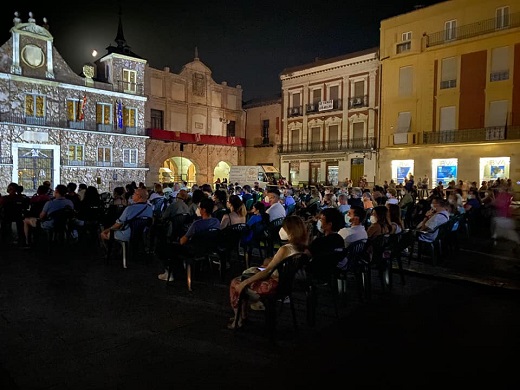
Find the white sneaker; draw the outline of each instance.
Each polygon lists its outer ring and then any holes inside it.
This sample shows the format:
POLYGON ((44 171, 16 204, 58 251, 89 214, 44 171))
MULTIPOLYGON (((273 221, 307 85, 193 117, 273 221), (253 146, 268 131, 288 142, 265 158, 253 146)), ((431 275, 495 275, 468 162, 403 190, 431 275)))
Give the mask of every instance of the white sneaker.
POLYGON ((168 272, 164 272, 166 273, 160 274, 158 275, 158 279, 161 280, 166 281, 166 280, 170 282, 174 281, 174 279, 173 275, 170 275, 169 279, 168 276, 168 272))

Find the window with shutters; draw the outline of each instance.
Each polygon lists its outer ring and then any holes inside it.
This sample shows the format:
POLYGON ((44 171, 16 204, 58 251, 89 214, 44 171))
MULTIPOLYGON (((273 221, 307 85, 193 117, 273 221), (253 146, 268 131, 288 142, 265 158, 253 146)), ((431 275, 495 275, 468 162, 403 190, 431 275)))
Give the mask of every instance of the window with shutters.
POLYGON ((269 143, 269 121, 268 119, 262 121, 262 142, 265 143, 269 143))
POLYGON ((98 165, 103 166, 110 166, 112 159, 112 148, 108 146, 99 146, 98 149, 98 160, 97 158, 98 165))
POLYGON ((123 149, 123 166, 126 167, 137 166, 138 156, 138 150, 136 149, 123 149))
POLYGON ((236 135, 236 122, 234 121, 229 121, 229 122, 226 127, 227 135, 229 137, 235 137, 236 135))
POLYGON ((84 145, 70 144, 68 147, 68 156, 69 164, 72 165, 79 165, 80 162, 83 162, 84 158, 84 145))
POLYGON ((112 105, 107 103, 97 103, 96 108, 96 123, 109 125, 113 123, 112 112, 112 105))
POLYGON ((164 113, 162 110, 151 109, 151 127, 154 129, 163 129, 164 123, 163 121, 164 113))
POLYGON ((44 118, 45 116, 45 97, 41 95, 33 94, 27 94, 25 97, 25 114, 27 117, 44 118))
POLYGON ((509 79, 509 47, 505 46, 506 47, 501 47, 492 49, 491 56, 491 69, 490 80, 491 82, 507 80, 509 79))
POLYGON ((136 127, 137 110, 134 108, 130 108, 124 107, 123 110, 123 125, 126 127, 136 127))
POLYGON ((509 6, 505 6, 496 9, 495 25, 496 29, 501 29, 509 27, 510 23, 510 17, 509 6))
POLYGON ((457 84, 458 62, 456 57, 451 57, 449 58, 442 59, 441 66, 441 76, 440 89, 455 88, 457 84))
POLYGON ((399 97, 408 97, 412 95, 413 87, 413 67, 409 66, 399 68, 399 97))
POLYGON ((444 35, 445 42, 446 41, 448 41, 456 39, 457 35, 457 24, 456 20, 452 20, 445 22, 444 35))
POLYGON ((124 92, 132 93, 136 92, 137 72, 133 70, 125 69, 123 69, 123 84, 124 82, 123 88, 124 92))
POLYGON ((80 117, 82 101, 78 99, 67 99, 67 119, 70 121, 81 121, 80 117))

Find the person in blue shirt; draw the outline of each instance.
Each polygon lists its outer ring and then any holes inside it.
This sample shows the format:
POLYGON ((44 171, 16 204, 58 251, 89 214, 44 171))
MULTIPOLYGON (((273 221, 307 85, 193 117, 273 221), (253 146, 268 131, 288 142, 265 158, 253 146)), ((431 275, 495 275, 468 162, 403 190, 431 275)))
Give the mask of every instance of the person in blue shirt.
MULTIPOLYGON (((171 252, 175 257, 176 260, 188 255, 191 253, 191 249, 189 245, 189 242, 196 234, 205 232, 211 229, 220 229, 220 222, 218 218, 212 217, 213 210, 215 203, 211 198, 203 198, 200 202, 199 208, 201 216, 201 218, 194 221, 190 226, 187 232, 180 239, 178 243, 174 243, 171 252)), ((164 273, 158 275, 158 280, 173 281, 174 279, 172 274, 168 277, 169 273, 166 268, 164 273)), ((179 260, 173 263, 180 266, 179 260)))
POLYGON ((120 241, 130 241, 131 230, 130 227, 125 227, 125 223, 136 217, 146 217, 153 218, 153 207, 147 202, 148 198, 148 191, 144 188, 136 188, 132 196, 133 203, 127 206, 117 220, 110 228, 106 229, 101 232, 101 238, 104 240, 109 240, 111 231, 114 232, 113 238, 120 241))

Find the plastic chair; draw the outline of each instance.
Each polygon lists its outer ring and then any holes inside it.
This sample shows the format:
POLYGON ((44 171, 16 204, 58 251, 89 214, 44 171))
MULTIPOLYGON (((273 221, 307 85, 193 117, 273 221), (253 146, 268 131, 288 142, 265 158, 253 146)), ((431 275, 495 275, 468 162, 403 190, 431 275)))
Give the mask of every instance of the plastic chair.
POLYGON ((41 228, 41 232, 45 235, 47 248, 47 253, 51 253, 55 248, 72 242, 72 232, 74 228, 74 223, 75 211, 69 207, 65 207, 50 214, 49 219, 53 221, 53 226, 50 228, 41 228))
MULTIPOLYGON (((232 261, 231 260, 233 253, 236 253, 239 259, 240 246, 241 240, 248 234, 249 230, 249 226, 245 223, 231 224, 221 231, 221 243, 218 245, 223 255, 219 257, 220 263, 220 267, 221 279, 224 280, 226 265, 232 261)), ((246 269, 248 266, 246 263, 246 269)), ((247 264, 247 257, 246 262, 247 264)))
POLYGON ((221 240, 221 229, 209 229, 195 234, 191 238, 184 246, 174 242, 170 253, 176 257, 170 256, 165 260, 166 268, 168 271, 167 286, 171 277, 172 273, 174 262, 179 260, 183 262, 186 270, 187 286, 189 291, 192 291, 192 285, 193 265, 196 263, 202 264, 207 261, 211 268, 212 258, 218 258, 221 263, 221 252, 219 249, 219 244, 221 240))
POLYGON ((274 256, 275 251, 281 246, 281 241, 279 235, 279 231, 283 225, 284 217, 281 217, 270 221, 265 231, 266 237, 264 244, 266 248, 266 257, 270 257, 274 256))
MULTIPOLYGON (((273 271, 278 271, 278 284, 273 292, 268 294, 260 295, 260 300, 265 304, 265 319, 269 337, 272 342, 276 342, 276 326, 277 318, 281 313, 283 309, 284 303, 288 300, 292 314, 294 330, 298 331, 298 325, 296 316, 296 312, 292 296, 296 276, 299 270, 303 270, 308 263, 310 258, 306 253, 296 253, 282 260, 273 271)), ((247 291, 244 289, 239 299, 235 325, 235 329, 239 329, 238 324, 238 320, 241 316, 241 310, 243 305, 243 301, 247 296, 247 291)))
POLYGON ((107 261, 110 257, 114 241, 118 241, 121 245, 122 249, 122 258, 123 268, 127 269, 127 259, 135 259, 137 255, 142 254, 147 256, 149 231, 153 223, 153 218, 144 216, 135 218, 128 221, 127 227, 130 228, 130 237, 129 241, 123 241, 115 239, 113 235, 115 231, 111 231, 111 236, 109 241, 106 259, 107 261))

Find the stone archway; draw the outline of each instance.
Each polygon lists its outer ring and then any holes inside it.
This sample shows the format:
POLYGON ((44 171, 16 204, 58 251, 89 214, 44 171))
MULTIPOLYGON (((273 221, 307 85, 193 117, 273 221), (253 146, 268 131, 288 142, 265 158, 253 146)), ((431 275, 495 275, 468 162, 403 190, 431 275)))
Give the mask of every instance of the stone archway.
POLYGON ((165 161, 173 157, 182 157, 187 159, 191 162, 196 173, 196 184, 201 185, 206 183, 210 184, 215 182, 214 169, 220 161, 224 161, 231 166, 234 165, 239 165, 239 159, 243 161, 239 152, 239 148, 220 145, 210 145, 184 144, 181 152, 181 143, 175 142, 165 142, 161 140, 149 139, 147 142, 146 152, 149 169, 146 179, 146 183, 149 184, 156 182, 158 177, 159 171, 165 161))
POLYGON ((227 182, 229 179, 230 164, 224 161, 219 161, 217 165, 215 167, 213 172, 213 176, 216 181, 218 177, 221 181, 222 182, 225 178, 227 182))

